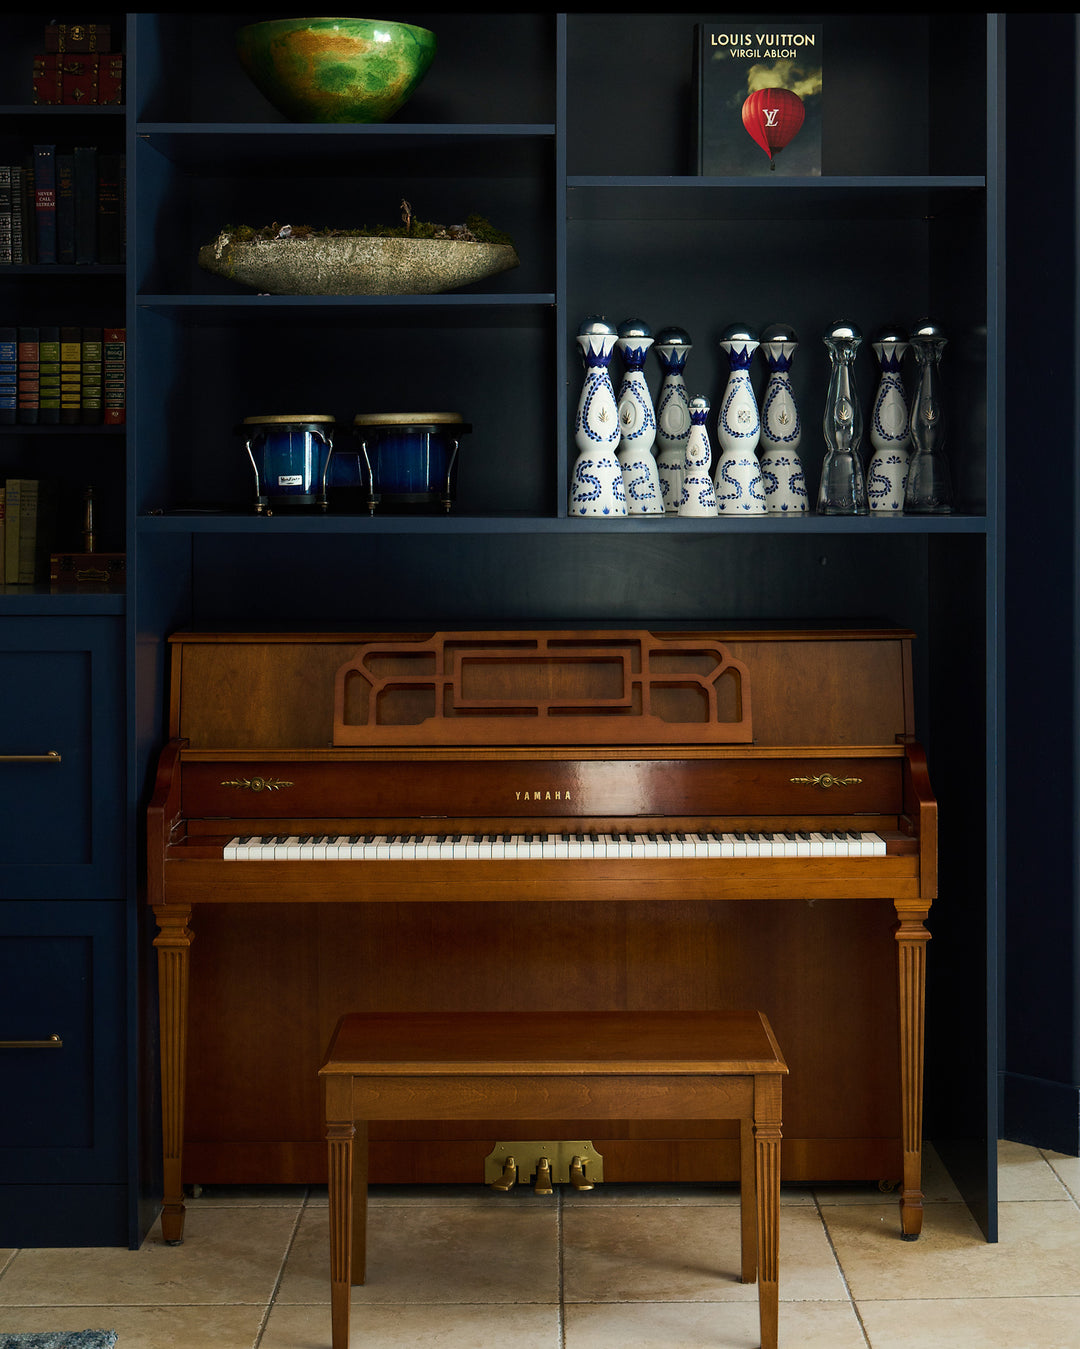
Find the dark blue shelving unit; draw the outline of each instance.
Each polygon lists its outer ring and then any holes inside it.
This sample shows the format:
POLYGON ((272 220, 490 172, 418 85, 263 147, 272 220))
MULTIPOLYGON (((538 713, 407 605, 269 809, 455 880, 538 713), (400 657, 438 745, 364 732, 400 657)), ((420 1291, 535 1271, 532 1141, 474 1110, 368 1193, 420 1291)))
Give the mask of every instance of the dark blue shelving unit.
MULTIPOLYGON (((113 16, 125 43, 128 104, 118 111, 0 106, 0 132, 10 143, 72 125, 110 127, 128 155, 128 258, 125 268, 0 268, 0 289, 24 315, 62 287, 88 305, 109 297, 127 319, 130 397, 126 435, 15 426, 0 433, 0 464, 20 475, 44 451, 72 484, 91 466, 116 500, 129 577, 126 594, 54 593, 48 587, 0 589, 0 624, 33 652, 26 624, 52 635, 89 624, 116 647, 112 716, 121 753, 102 769, 122 807, 112 835, 123 861, 102 904, 117 903, 126 918, 98 939, 120 945, 126 985, 115 1028, 125 1049, 121 1240, 137 1242, 153 1218, 156 1072, 152 930, 141 905, 145 795, 165 730, 167 633, 179 628, 549 621, 719 624, 774 617, 807 623, 884 616, 915 631, 917 712, 943 814, 940 900, 932 915, 926 1123, 990 1241, 996 1238, 1000 925, 1004 868, 1005 636, 1004 17, 992 15, 835 16, 827 21, 832 91, 842 109, 857 74, 859 116, 828 125, 822 177, 769 180, 697 177, 689 160, 689 78, 695 13, 431 15, 446 40, 428 78, 391 125, 323 126, 284 122, 243 75, 233 54, 233 30, 256 15, 178 13, 113 16), (944 368, 960 506, 950 517, 578 521, 566 515, 580 365, 573 333, 590 312, 686 326, 695 339, 686 382, 717 406, 726 376, 717 341, 728 323, 792 322, 802 337, 795 365, 807 482, 816 486, 823 449, 816 427, 828 377, 820 331, 844 314, 868 336, 856 372, 866 402, 877 375, 868 341, 877 326, 933 314, 951 335, 944 368), (357 412, 419 407, 461 410, 474 429, 463 445, 458 500, 449 516, 254 515, 238 423, 246 416, 302 410, 330 414, 345 428, 357 412), (515 238, 521 267, 456 293, 399 297, 260 296, 199 270, 196 251, 230 221, 352 224, 394 217, 404 196, 421 218, 457 219, 476 209, 515 238), (618 123, 632 88, 632 125, 618 123)), ((46 16, 3 16, 11 40, 0 71, 16 70, 46 16)), ((56 894, 43 934, 63 934, 64 894, 56 894)), ((15 1225, 0 1244, 19 1245, 26 1230, 15 1225)), ((113 1222, 87 1240, 117 1241, 113 1222)))

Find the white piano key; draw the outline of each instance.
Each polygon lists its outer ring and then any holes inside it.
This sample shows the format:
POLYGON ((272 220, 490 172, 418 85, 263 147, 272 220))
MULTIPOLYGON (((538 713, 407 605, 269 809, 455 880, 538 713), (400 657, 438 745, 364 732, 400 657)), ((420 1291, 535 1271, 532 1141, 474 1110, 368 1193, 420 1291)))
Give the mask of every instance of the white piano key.
POLYGON ((877 856, 883 856, 887 854, 887 849, 885 841, 881 836, 876 833, 871 832, 864 835, 864 839, 868 841, 871 851, 870 855, 877 856))
POLYGON ((836 853, 835 841, 834 836, 828 833, 815 831, 811 833, 811 841, 821 847, 821 855, 825 857, 834 857, 836 853))
POLYGON ((798 855, 798 843, 795 835, 784 833, 774 833, 772 839, 773 855, 789 857, 798 855))
POLYGON ((655 858, 658 854, 657 844, 654 836, 646 833, 640 833, 634 836, 636 845, 641 851, 641 856, 648 858, 655 858))
POLYGON ((567 855, 568 859, 579 859, 583 856, 582 845, 582 836, 579 834, 571 834, 567 841, 567 855))

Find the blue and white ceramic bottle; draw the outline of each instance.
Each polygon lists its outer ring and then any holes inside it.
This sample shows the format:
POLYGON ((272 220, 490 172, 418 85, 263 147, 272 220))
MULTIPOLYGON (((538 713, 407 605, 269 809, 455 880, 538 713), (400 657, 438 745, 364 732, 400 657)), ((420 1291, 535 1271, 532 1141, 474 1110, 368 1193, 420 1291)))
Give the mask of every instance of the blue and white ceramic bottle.
POLYGON ((717 513, 715 490, 711 475, 712 448, 706 423, 711 407, 703 396, 693 397, 689 405, 691 424, 685 453, 682 489, 678 513, 683 517, 715 517, 717 513))
POLYGON ((787 325, 775 324, 761 333, 761 351, 770 371, 761 409, 760 463, 768 513, 801 515, 809 510, 809 502, 799 450, 802 432, 801 421, 792 386, 790 373, 798 343, 797 333, 787 325))
POLYGON ((682 478, 686 446, 691 426, 688 395, 684 375, 687 359, 692 348, 690 336, 684 329, 668 325, 657 332, 653 349, 660 363, 663 376, 656 404, 657 433, 656 438, 657 452, 656 459, 665 513, 678 513, 682 492, 682 478))
POLYGON ((733 325, 725 330, 720 345, 727 357, 730 371, 717 422, 717 437, 720 447, 720 456, 715 469, 714 482, 718 513, 724 515, 766 515, 764 486, 757 448, 760 437, 760 416, 750 376, 752 360, 759 344, 755 332, 743 325, 733 325))
POLYGON ((620 428, 618 458, 622 468, 627 510, 629 515, 665 514, 658 471, 653 449, 657 431, 654 407, 644 372, 647 354, 654 341, 650 326, 638 319, 628 319, 619 324, 617 346, 624 364, 624 374, 619 388, 617 408, 620 428))
POLYGON ((609 365, 617 338, 616 328, 601 316, 589 316, 579 327, 577 339, 585 369, 585 378, 579 399, 575 422, 575 444, 578 452, 572 471, 569 498, 569 514, 573 516, 625 516, 627 512, 622 471, 617 455, 621 435, 615 395, 609 372, 609 365))
POLYGON ((881 375, 871 414, 869 438, 873 451, 867 475, 867 490, 871 514, 883 516, 902 513, 909 462, 910 428, 909 410, 902 379, 901 366, 908 347, 907 333, 897 328, 886 328, 879 333, 872 346, 880 367, 881 375))

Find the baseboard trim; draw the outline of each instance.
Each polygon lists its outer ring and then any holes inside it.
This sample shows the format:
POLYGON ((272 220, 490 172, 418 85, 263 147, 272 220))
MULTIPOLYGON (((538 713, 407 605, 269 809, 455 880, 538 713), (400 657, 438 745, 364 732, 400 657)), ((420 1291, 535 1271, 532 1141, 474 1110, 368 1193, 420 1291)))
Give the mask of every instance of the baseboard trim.
POLYGON ((1006 1139, 1074 1156, 1080 1155, 1080 1086, 1067 1084, 1006 1072, 1003 1076, 1003 1134, 1006 1139))

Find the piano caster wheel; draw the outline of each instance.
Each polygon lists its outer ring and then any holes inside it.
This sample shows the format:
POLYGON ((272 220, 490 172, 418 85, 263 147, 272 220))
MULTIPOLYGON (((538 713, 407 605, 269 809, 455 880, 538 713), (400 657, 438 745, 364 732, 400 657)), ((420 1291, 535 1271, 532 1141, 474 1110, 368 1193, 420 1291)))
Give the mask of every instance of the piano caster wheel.
POLYGON ((909 1242, 913 1242, 919 1239, 919 1233, 901 1233, 901 1240, 909 1242))

